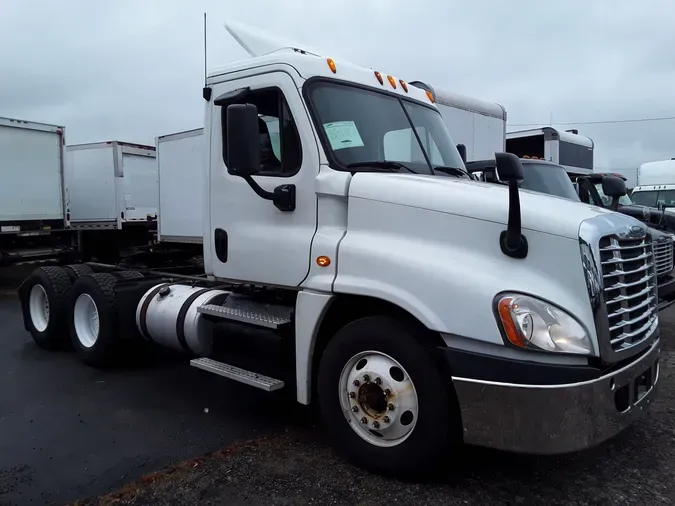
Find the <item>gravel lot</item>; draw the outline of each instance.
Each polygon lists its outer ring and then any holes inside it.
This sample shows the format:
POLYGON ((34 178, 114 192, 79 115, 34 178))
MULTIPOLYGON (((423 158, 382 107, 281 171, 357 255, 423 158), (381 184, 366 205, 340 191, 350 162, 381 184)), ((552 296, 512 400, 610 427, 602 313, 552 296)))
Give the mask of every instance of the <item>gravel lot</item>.
POLYGON ((644 419, 610 442, 588 451, 560 457, 532 457, 467 447, 458 453, 444 478, 433 483, 417 484, 384 479, 354 468, 335 456, 321 429, 315 426, 310 410, 298 409, 277 397, 191 369, 184 361, 164 358, 151 367, 105 373, 81 366, 71 353, 50 354, 36 348, 22 328, 16 300, 0 300, 2 331, 0 343, 0 504, 65 504, 77 500, 83 505, 116 505, 385 504, 526 504, 598 504, 675 504, 675 307, 668 310, 661 317, 663 348, 660 395, 644 419))
POLYGON ((675 504, 675 417, 675 308, 671 308, 662 315, 663 350, 660 397, 652 406, 648 416, 611 441, 589 451, 558 457, 532 457, 466 447, 456 457, 457 464, 450 469, 444 479, 434 483, 414 484, 380 478, 356 469, 336 457, 319 429, 312 426, 296 426, 244 443, 228 447, 221 451, 148 476, 112 494, 83 502, 88 505, 168 505, 333 504, 378 505, 384 503, 419 505, 425 504, 464 505, 468 504, 493 505, 501 504, 548 505, 564 504, 587 505, 628 504, 642 505, 675 504))

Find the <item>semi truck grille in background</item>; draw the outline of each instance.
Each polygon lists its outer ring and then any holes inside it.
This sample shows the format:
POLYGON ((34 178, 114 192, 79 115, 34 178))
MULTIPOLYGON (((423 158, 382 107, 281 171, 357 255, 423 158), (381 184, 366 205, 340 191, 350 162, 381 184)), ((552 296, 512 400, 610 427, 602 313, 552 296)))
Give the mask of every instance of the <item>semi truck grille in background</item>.
MULTIPOLYGON (((614 236, 606 236, 600 240, 600 250, 604 288, 604 293, 609 321, 610 344, 615 351, 620 351, 638 344, 648 337, 658 317, 656 276, 651 238, 631 239, 618 238, 614 236)), ((672 243, 670 261, 672 266, 672 243)))
POLYGON ((673 239, 668 238, 663 241, 653 241, 653 246, 654 262, 657 276, 661 276, 669 273, 673 268, 673 239))

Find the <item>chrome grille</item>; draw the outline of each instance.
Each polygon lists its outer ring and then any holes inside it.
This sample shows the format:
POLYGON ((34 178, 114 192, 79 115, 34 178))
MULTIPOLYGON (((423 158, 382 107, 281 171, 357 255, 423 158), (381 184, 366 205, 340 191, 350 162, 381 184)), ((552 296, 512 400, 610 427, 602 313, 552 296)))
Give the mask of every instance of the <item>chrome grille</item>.
POLYGON ((657 277, 671 272, 673 268, 673 240, 669 237, 665 236, 665 240, 660 241, 654 240, 652 244, 653 245, 654 261, 657 277))
MULTIPOLYGON (((650 335, 653 326, 658 320, 657 303, 656 276, 651 238, 630 239, 607 236, 600 240, 600 252, 604 286, 603 290, 608 313, 610 342, 612 349, 619 351, 637 345, 650 335)), ((672 265, 672 251, 670 261, 672 265)))

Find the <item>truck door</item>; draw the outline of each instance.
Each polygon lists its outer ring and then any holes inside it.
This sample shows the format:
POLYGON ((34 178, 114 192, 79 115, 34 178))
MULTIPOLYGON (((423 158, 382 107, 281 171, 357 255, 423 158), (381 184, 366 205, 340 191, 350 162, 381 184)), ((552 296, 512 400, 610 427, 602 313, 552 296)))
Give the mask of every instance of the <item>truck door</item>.
POLYGON ((293 184, 296 188, 296 206, 294 211, 280 211, 273 203, 258 196, 243 178, 228 174, 225 132, 226 124, 226 107, 212 106, 210 118, 209 218, 209 228, 205 232, 205 260, 210 259, 212 274, 218 278, 290 287, 300 285, 308 273, 311 243, 316 229, 317 199, 314 187, 319 168, 318 148, 308 116, 293 78, 283 70, 222 83, 213 87, 213 101, 220 96, 238 96, 237 90, 247 90, 244 96, 227 103, 249 103, 257 106, 259 117, 261 160, 261 172, 253 177, 262 188, 270 192, 280 185, 293 184))

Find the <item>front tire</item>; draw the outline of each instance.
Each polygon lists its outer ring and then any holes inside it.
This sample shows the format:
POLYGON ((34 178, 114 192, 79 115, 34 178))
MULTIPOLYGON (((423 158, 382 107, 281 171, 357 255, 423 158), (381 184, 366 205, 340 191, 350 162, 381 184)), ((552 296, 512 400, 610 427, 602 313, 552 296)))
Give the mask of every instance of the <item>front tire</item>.
POLYGON ((329 343, 321 359, 318 374, 318 387, 319 403, 324 421, 338 448, 355 464, 378 474, 407 477, 425 475, 438 470, 447 459, 449 447, 457 440, 458 419, 452 407, 450 394, 431 355, 432 349, 424 332, 387 316, 370 316, 355 321, 342 328, 329 343))
POLYGON ((70 326, 70 334, 75 350, 83 362, 92 366, 102 366, 110 364, 116 357, 120 341, 116 309, 116 297, 115 286, 117 279, 109 273, 96 273, 80 276, 72 287, 72 308, 70 326))

